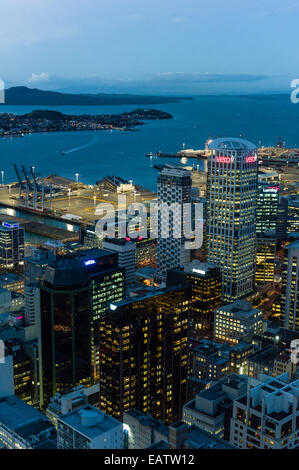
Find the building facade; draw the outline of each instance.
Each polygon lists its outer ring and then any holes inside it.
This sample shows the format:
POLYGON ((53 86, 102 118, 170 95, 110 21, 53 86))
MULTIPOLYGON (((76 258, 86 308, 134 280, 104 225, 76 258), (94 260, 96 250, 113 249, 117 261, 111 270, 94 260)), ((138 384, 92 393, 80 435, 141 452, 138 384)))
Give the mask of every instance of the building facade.
POLYGON ((203 263, 198 260, 193 260, 192 262, 185 265, 183 269, 173 269, 168 271, 167 276, 167 286, 184 284, 190 287, 192 292, 191 301, 190 324, 189 323, 190 335, 193 337, 201 337, 205 335, 212 335, 213 331, 214 315, 214 310, 222 304, 222 284, 220 271, 215 264, 209 263, 203 263))
POLYGON ((290 244, 285 247, 284 256, 284 262, 282 276, 282 295, 281 322, 281 326, 284 328, 299 331, 299 241, 290 244))
POLYGON ((152 414, 154 418, 170 423, 180 416, 182 407, 187 398, 188 352, 188 328, 189 302, 185 288, 167 289, 135 299, 126 300, 117 304, 111 304, 110 309, 105 318, 101 319, 100 330, 100 406, 103 411, 121 420, 123 413, 133 408, 143 412, 152 414))
POLYGON ((124 269, 118 267, 116 254, 96 249, 79 251, 74 255, 58 258, 47 267, 44 279, 40 287, 39 357, 40 377, 40 398, 41 406, 45 406, 57 392, 66 392, 81 384, 88 386, 98 381, 99 377, 99 321, 106 311, 110 303, 122 300, 124 296, 124 269))
POLYGON ((257 192, 257 155, 255 146, 251 143, 242 139, 232 138, 214 139, 209 145, 210 153, 208 160, 207 205, 207 253, 208 261, 215 263, 222 272, 223 300, 228 303, 248 294, 253 290, 254 284, 256 249, 256 219, 255 215, 257 192))
POLYGON ((9 221, 4 221, 0 227, 0 266, 7 268, 11 268, 20 265, 24 264, 24 253, 25 235, 24 228, 19 225, 18 223, 14 223, 9 221))
POLYGON ((228 342, 232 344, 237 344, 242 338, 256 334, 259 334, 263 332, 263 314, 261 310, 253 308, 249 302, 238 300, 231 304, 219 308, 215 311, 214 328, 214 335, 216 339, 228 342))
POLYGON ((233 407, 233 414, 231 422, 230 437, 230 442, 241 449, 292 449, 297 448, 299 443, 298 432, 298 426, 299 408, 298 404, 299 390, 299 380, 288 383, 288 374, 284 374, 275 378, 265 375, 260 377, 244 395, 234 400, 233 407))
POLYGON ((58 418, 57 423, 57 449, 123 449, 123 427, 122 423, 104 413, 100 410, 90 405, 86 405, 76 410, 72 411, 58 418))
POLYGON ((181 266, 190 261, 190 250, 185 248, 185 244, 186 240, 183 228, 185 221, 185 216, 183 204, 191 203, 191 192, 192 182, 191 173, 186 170, 178 168, 165 168, 158 173, 158 203, 159 207, 158 214, 158 229, 157 252, 157 270, 162 280, 166 281, 167 270, 181 266), (171 205, 177 204, 178 210, 171 211, 171 205), (164 229, 168 223, 169 230, 164 229), (179 232, 175 237, 175 231, 179 232), (180 222, 181 227, 178 226, 180 222))

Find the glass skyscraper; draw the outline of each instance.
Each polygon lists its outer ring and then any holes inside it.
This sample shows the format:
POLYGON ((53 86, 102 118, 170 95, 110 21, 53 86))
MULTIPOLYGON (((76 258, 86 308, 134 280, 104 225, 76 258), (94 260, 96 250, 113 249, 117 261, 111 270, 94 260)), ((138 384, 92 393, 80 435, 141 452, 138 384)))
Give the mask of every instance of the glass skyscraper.
POLYGON ((47 266, 44 279, 40 286, 40 321, 39 344, 40 388, 40 405, 44 407, 56 392, 68 391, 73 387, 80 384, 91 385, 99 380, 99 323, 110 303, 122 300, 124 296, 124 269, 118 267, 117 254, 97 249, 93 249, 75 253, 76 255, 61 256, 47 266))
POLYGON ((248 141, 237 138, 223 138, 214 140, 209 144, 210 154, 208 161, 207 202, 207 255, 208 261, 216 264, 222 272, 223 300, 229 303, 251 292, 254 285, 255 262, 256 256, 256 237, 255 216, 257 192, 257 153, 255 145, 248 141))
POLYGON ((169 423, 180 419, 182 407, 187 399, 188 343, 189 289, 181 287, 161 290, 141 298, 125 300, 119 303, 111 304, 109 312, 101 321, 100 328, 100 406, 103 411, 112 416, 121 419, 124 412, 134 408, 169 423))

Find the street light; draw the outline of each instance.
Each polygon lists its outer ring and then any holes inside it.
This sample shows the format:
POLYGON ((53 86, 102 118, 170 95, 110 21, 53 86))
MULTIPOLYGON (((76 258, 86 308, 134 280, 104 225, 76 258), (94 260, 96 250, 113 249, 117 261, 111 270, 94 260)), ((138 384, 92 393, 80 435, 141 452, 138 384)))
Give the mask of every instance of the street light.
POLYGON ((75 175, 76 177, 77 186, 78 184, 79 173, 75 173, 77 174, 75 175))
POLYGON ((4 172, 2 169, 1 173, 2 181, 2 186, 4 186, 4 172))

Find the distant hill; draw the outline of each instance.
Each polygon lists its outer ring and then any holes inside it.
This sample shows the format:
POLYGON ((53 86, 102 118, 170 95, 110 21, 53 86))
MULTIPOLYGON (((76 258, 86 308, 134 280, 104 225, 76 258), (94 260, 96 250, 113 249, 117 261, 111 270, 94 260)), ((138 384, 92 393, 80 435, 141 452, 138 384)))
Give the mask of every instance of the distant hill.
POLYGON ((150 104, 173 103, 177 103, 182 99, 188 99, 190 98, 185 98, 158 96, 119 94, 71 94, 40 90, 35 88, 33 89, 23 86, 16 87, 11 87, 5 91, 5 105, 41 105, 46 106, 69 105, 105 105, 142 104, 146 105, 150 104))

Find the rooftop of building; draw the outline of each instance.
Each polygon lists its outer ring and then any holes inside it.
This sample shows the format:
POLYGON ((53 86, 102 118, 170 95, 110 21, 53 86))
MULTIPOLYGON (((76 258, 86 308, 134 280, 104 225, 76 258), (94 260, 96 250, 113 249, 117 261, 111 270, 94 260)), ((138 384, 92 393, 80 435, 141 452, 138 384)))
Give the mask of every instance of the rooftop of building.
POLYGON ((122 423, 116 419, 106 414, 100 410, 88 404, 76 410, 67 413, 58 419, 58 423, 60 422, 70 427, 75 430, 79 433, 90 439, 93 439, 99 435, 107 432, 118 426, 122 426, 122 423))
POLYGON ((134 408, 124 413, 124 417, 123 420, 125 423, 125 415, 131 416, 132 417, 139 421, 138 422, 144 426, 148 426, 157 430, 162 434, 168 437, 169 433, 169 429, 168 426, 161 421, 154 418, 148 413, 142 413, 134 408))
POLYGON ((256 149, 256 145, 249 141, 244 139, 232 137, 227 137, 223 138, 219 138, 212 140, 209 144, 209 149, 212 150, 220 149, 231 150, 254 150, 256 149))
POLYGON ((8 283, 21 282, 24 280, 22 276, 18 274, 14 273, 4 273, 0 275, 0 285, 6 284, 8 283))
POLYGON ((250 302, 242 300, 237 300, 231 304, 219 307, 216 311, 217 312, 226 312, 234 314, 236 316, 243 318, 249 318, 254 316, 259 313, 261 314, 261 311, 259 309, 253 308, 250 302))
POLYGON ((237 345, 231 346, 231 351, 234 352, 240 352, 245 351, 250 348, 253 347, 252 343, 249 343, 245 341, 240 341, 236 344, 237 345))
POLYGON ((21 224, 8 220, 7 221, 3 221, 0 226, 0 230, 3 231, 10 231, 11 229, 15 229, 24 228, 19 225, 21 224))
POLYGON ((112 238, 106 237, 103 243, 104 243, 104 245, 108 244, 125 247, 133 249, 135 248, 135 244, 132 242, 130 238, 112 238))
POLYGON ((58 286, 68 286, 73 287, 87 282, 92 275, 96 274, 116 268, 118 265, 117 254, 113 253, 110 251, 93 248, 92 249, 77 251, 64 256, 59 256, 47 265, 45 272, 45 281, 50 284, 58 286))
POLYGON ((208 277, 217 270, 217 268, 215 264, 208 262, 202 262, 196 259, 191 262, 192 263, 185 264, 184 269, 185 272, 189 274, 194 274, 198 275, 202 277, 208 277))
MULTIPOLYGON (((183 442, 183 449, 235 449, 236 447, 220 438, 214 436, 202 429, 195 425, 187 427, 185 423, 181 421, 179 421, 171 425, 171 427, 176 428, 185 428, 185 438, 183 442)), ((161 440, 147 448, 152 449, 163 450, 170 449, 169 443, 161 440)))
POLYGON ((297 240, 285 246, 285 249, 297 249, 295 250, 299 249, 299 240, 297 240))
MULTIPOLYGON (((266 415, 278 421, 284 419, 293 413, 293 405, 297 411, 299 408, 299 381, 297 378, 290 383, 288 373, 284 373, 279 376, 274 378, 263 374, 260 375, 258 380, 250 379, 251 388, 249 393, 250 395, 250 407, 251 407, 260 412, 262 411, 262 403, 264 403, 266 415)), ((237 398, 237 402, 247 405, 247 395, 237 398)))
MULTIPOLYGON (((201 413, 207 414, 203 408, 198 408, 199 403, 203 400, 212 401, 219 401, 219 399, 223 402, 228 400, 229 389, 233 389, 236 393, 239 389, 242 395, 242 388, 247 385, 248 377, 232 373, 232 374, 223 378, 218 381, 213 383, 210 387, 205 389, 198 393, 194 399, 184 405, 184 408, 189 408, 200 412, 201 413)), ((222 414, 223 410, 218 408, 213 415, 215 417, 222 414)))
POLYGON ((188 449, 200 449, 198 448, 207 449, 235 449, 236 447, 220 438, 214 436, 202 429, 195 425, 188 427, 187 438, 184 444, 188 449))
POLYGON ((157 297, 164 294, 170 293, 174 293, 180 290, 183 291, 183 289, 178 286, 174 287, 168 287, 156 289, 150 289, 145 291, 144 295, 132 297, 133 298, 126 298, 123 300, 114 304, 110 304, 110 308, 109 306, 110 311, 116 311, 118 308, 138 302, 140 302, 148 299, 157 297))
POLYGON ((262 364, 265 366, 269 366, 273 365, 274 360, 279 356, 280 352, 279 348, 276 346, 269 346, 265 348, 257 351, 253 353, 248 356, 248 361, 254 362, 257 363, 262 364))
POLYGON ((160 175, 163 176, 172 176, 181 178, 182 177, 191 177, 191 172, 183 168, 178 167, 176 168, 173 167, 171 168, 166 167, 161 170, 160 171, 160 175))
POLYGON ((0 425, 2 424, 25 440, 30 445, 35 448, 56 448, 56 433, 54 427, 46 417, 39 411, 24 402, 24 401, 13 395, 6 398, 0 399, 0 425))

